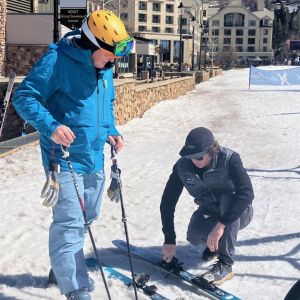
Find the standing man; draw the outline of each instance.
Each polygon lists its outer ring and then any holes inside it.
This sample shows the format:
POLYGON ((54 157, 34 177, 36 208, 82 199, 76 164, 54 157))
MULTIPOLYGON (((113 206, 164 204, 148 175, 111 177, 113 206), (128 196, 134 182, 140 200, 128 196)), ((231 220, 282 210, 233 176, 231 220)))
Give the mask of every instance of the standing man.
POLYGON ((210 260, 218 256, 218 262, 207 272, 201 276, 213 284, 219 284, 233 277, 232 266, 234 262, 235 248, 238 232, 249 224, 253 215, 252 201, 254 197, 252 185, 249 177, 238 154, 230 149, 220 146, 209 129, 199 127, 194 129, 188 134, 184 146, 179 153, 181 157, 173 167, 173 171, 166 185, 162 198, 160 208, 165 241, 163 247, 163 259, 169 264, 175 256, 176 245, 176 236, 174 226, 174 214, 176 205, 184 187, 193 198, 195 202, 200 207, 193 213, 188 227, 187 240, 194 245, 198 245, 203 241, 207 246, 203 253, 203 259, 210 260))
POLYGON ((126 56, 131 52, 133 45, 133 39, 129 37, 121 20, 111 12, 102 10, 92 12, 83 23, 81 29, 73 31, 67 34, 56 44, 50 45, 47 53, 41 58, 21 84, 15 94, 13 101, 15 108, 22 118, 29 123, 39 131, 43 165, 47 174, 51 173, 52 190, 59 190, 57 197, 45 195, 44 205, 53 207, 53 221, 50 227, 49 236, 49 250, 51 265, 61 292, 67 299, 82 300, 87 300, 91 299, 88 289, 90 285, 84 259, 83 248, 85 231, 84 220, 68 166, 62 155, 61 145, 68 147, 69 152, 79 189, 85 203, 87 217, 89 221, 96 219, 99 214, 104 182, 103 166, 104 162, 103 148, 107 139, 114 140, 116 152, 123 148, 123 141, 115 126, 113 102, 115 98, 112 70, 114 59, 126 56))

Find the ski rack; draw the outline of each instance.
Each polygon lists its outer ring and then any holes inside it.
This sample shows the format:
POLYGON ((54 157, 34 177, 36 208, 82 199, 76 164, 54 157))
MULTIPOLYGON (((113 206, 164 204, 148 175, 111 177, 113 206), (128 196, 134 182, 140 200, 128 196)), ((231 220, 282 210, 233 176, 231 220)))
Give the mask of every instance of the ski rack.
POLYGON ((1 139, 5 121, 6 116, 8 107, 9 105, 10 98, 12 91, 16 75, 12 70, 9 75, 9 78, 6 93, 1 107, 0 116, 0 139, 1 139))

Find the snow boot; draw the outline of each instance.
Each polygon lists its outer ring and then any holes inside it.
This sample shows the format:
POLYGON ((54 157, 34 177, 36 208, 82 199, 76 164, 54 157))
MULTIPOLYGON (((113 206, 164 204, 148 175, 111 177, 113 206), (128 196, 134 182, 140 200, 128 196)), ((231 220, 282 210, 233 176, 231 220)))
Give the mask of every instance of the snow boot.
MULTIPOLYGON (((48 284, 56 284, 57 286, 57 281, 54 273, 52 268, 51 268, 49 273, 48 280, 48 284)), ((95 284, 94 280, 90 277, 88 277, 89 284, 88 291, 88 292, 92 292, 95 288, 95 284)))
POLYGON ((231 279, 233 276, 232 265, 224 263, 223 261, 219 260, 218 262, 214 264, 210 270, 202 275, 203 278, 209 282, 214 283, 212 284, 218 285, 222 283, 227 280, 231 279))
POLYGON ((79 289, 71 292, 65 295, 67 299, 68 300, 91 300, 91 297, 86 288, 82 288, 84 289, 79 289))
POLYGON ((219 253, 215 252, 210 251, 210 250, 207 246, 203 252, 202 257, 203 260, 210 261, 215 259, 218 258, 218 254, 219 253))

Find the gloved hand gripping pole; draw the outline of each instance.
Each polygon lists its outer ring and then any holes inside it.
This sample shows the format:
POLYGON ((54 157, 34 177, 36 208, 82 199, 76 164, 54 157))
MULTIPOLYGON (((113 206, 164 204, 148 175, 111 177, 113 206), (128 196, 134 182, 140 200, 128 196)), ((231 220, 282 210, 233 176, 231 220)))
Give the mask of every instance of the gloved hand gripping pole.
POLYGON ((127 219, 125 211, 123 198, 121 181, 120 176, 120 169, 118 168, 117 157, 114 146, 109 141, 110 147, 111 145, 111 150, 112 168, 116 175, 117 182, 119 194, 120 194, 120 199, 122 215, 122 221, 124 225, 125 234, 126 238, 127 245, 128 255, 130 266, 133 285, 135 295, 135 299, 138 300, 137 290, 134 272, 132 263, 130 247, 128 230, 127 225, 127 219))
POLYGON ((61 146, 62 148, 63 156, 66 160, 73 182, 76 192, 80 205, 83 214, 85 225, 88 231, 93 248, 94 252, 102 278, 106 291, 109 300, 111 300, 111 298, 108 287, 103 270, 102 264, 101 264, 100 260, 95 243, 90 226, 90 224, 87 218, 85 205, 83 200, 80 194, 78 185, 75 176, 70 158, 70 156, 67 147, 63 146, 61 146))

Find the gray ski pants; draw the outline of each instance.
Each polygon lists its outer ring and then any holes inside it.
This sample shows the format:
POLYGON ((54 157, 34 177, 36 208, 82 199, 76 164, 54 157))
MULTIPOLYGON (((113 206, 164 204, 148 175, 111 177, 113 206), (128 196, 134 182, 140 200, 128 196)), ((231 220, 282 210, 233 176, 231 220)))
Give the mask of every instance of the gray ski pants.
MULTIPOLYGON (((225 227, 224 233, 219 242, 219 248, 218 253, 221 260, 228 264, 234 264, 235 248, 238 232, 247 226, 251 222, 253 215, 253 208, 251 203, 245 210, 242 214, 239 219, 225 227)), ((206 244, 207 238, 209 234, 213 229, 216 225, 218 221, 214 218, 205 216, 201 211, 200 206, 193 214, 190 220, 187 233, 187 239, 190 243, 194 245, 198 245, 202 243, 206 244)), ((221 212, 232 203, 232 198, 225 197, 227 198, 220 200, 223 204, 221 208, 221 212)))

